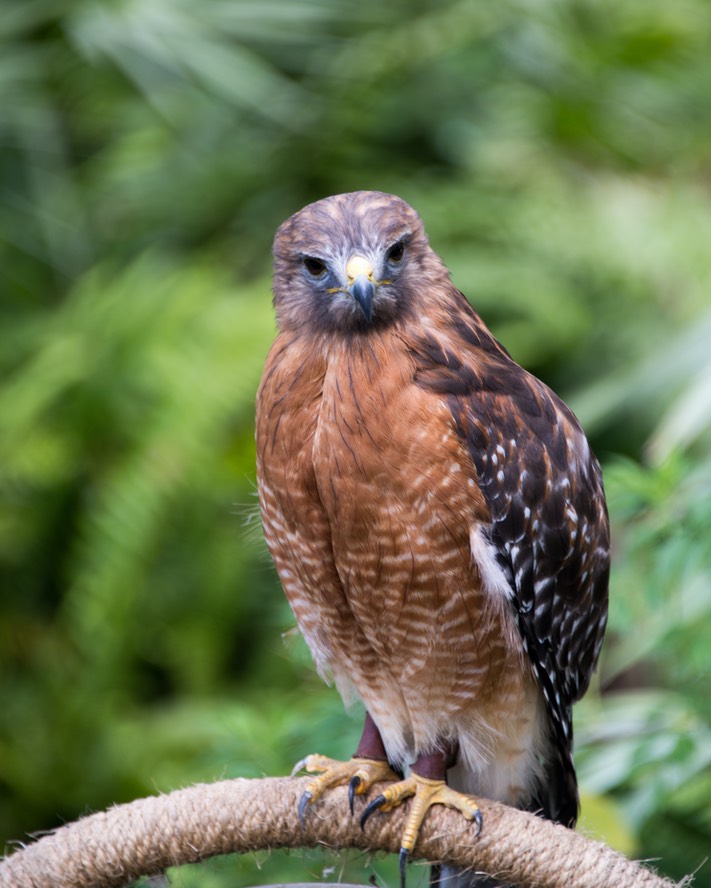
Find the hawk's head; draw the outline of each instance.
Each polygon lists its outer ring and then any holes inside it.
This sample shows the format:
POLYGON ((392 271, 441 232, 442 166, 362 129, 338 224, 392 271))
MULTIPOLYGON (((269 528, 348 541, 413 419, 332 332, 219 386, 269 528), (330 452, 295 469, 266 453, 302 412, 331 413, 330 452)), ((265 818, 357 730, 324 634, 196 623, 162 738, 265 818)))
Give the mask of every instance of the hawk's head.
POLYGON ((367 330, 388 325, 416 309, 417 294, 448 275, 439 259, 430 248, 420 217, 409 205, 396 196, 378 192, 361 191, 332 196, 306 206, 281 225, 274 241, 274 300, 281 329, 305 327, 325 332, 367 330))

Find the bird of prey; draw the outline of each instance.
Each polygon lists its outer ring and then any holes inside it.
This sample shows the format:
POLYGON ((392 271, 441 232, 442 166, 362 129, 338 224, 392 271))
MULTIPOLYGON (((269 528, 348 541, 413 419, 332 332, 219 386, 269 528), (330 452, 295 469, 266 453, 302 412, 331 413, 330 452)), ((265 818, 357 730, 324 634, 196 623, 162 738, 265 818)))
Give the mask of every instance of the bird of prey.
POLYGON ((439 803, 456 809, 482 829, 477 795, 500 801, 574 826, 579 802, 572 753, 572 705, 586 691, 600 651, 607 617, 610 534, 600 469, 575 415, 547 386, 516 364, 455 286, 429 242, 418 214, 398 196, 361 191, 333 196, 308 205, 281 225, 274 241, 274 301, 279 333, 269 353, 257 399, 257 472, 264 532, 285 592, 321 675, 334 680, 344 699, 361 698, 366 710, 364 733, 352 759, 346 763, 311 754, 301 764, 314 776, 300 801, 300 817, 329 787, 348 783, 351 806, 377 782, 389 781, 366 808, 362 820, 413 797, 401 843, 401 874, 429 806, 439 803))

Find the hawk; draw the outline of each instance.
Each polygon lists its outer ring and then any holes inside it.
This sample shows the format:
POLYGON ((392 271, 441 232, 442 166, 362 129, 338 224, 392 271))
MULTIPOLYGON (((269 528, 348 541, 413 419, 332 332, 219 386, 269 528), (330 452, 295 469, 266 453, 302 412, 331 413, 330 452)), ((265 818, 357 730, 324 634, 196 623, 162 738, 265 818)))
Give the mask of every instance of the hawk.
POLYGON ((269 353, 257 398, 257 473, 265 537, 289 602, 322 676, 332 677, 345 701, 359 697, 367 709, 362 739, 349 763, 311 754, 301 764, 314 775, 299 804, 299 817, 331 786, 348 783, 351 806, 378 781, 388 784, 365 808, 362 821, 413 796, 400 853, 401 873, 429 806, 440 803, 456 809, 482 829, 476 795, 498 800, 572 826, 579 806, 572 752, 572 704, 585 693, 600 652, 607 616, 610 534, 600 468, 573 413, 547 386, 516 364, 455 286, 429 243, 419 215, 400 198, 385 193, 361 191, 333 196, 308 205, 281 225, 274 241, 274 301, 279 333, 269 353))

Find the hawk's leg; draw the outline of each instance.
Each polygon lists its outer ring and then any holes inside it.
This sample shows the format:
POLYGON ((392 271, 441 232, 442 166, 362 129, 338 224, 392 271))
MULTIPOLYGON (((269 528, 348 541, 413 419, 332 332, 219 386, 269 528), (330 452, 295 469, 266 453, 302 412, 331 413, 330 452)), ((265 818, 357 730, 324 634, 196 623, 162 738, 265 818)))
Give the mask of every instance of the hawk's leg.
POLYGON ((482 817, 477 802, 473 797, 453 790, 446 783, 446 770, 453 765, 456 759, 456 747, 450 747, 441 751, 420 756, 412 766, 408 778, 388 787, 366 807, 361 819, 362 827, 374 811, 388 812, 409 797, 413 797, 402 838, 399 861, 400 865, 401 886, 405 886, 405 867, 409 853, 413 850, 422 823, 431 805, 440 804, 460 811, 466 819, 475 821, 477 837, 482 829, 482 817))
POLYGON ((399 781, 402 775, 391 770, 379 730, 367 712, 364 727, 358 747, 352 759, 346 762, 337 761, 321 755, 311 755, 296 764, 292 774, 302 769, 320 775, 309 783, 299 802, 298 813, 301 822, 308 804, 321 797, 326 789, 348 783, 350 809, 353 814, 355 795, 364 794, 374 783, 386 780, 399 781))

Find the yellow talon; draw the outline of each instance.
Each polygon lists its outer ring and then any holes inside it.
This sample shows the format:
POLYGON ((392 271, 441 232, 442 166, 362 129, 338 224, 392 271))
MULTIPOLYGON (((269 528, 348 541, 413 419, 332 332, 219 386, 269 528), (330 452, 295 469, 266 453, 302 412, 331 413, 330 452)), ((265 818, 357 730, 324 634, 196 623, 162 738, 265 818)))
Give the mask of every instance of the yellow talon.
POLYGON ((387 812, 398 806, 407 798, 414 797, 408 816, 400 847, 408 852, 413 849, 422 823, 429 808, 436 804, 441 804, 459 811, 469 820, 474 820, 477 824, 477 835, 481 828, 481 816, 478 804, 473 797, 453 790, 444 781, 422 777, 413 772, 405 779, 385 788, 380 796, 371 803, 364 813, 361 822, 363 826, 373 811, 387 812))
POLYGON ((481 819, 478 805, 474 798, 451 789, 444 781, 431 779, 411 774, 407 781, 402 782, 411 784, 406 788, 393 793, 401 784, 386 788, 384 794, 388 800, 382 810, 388 810, 400 803, 401 800, 414 795, 401 841, 401 849, 411 853, 414 848, 420 828, 430 807, 439 804, 459 811, 469 820, 481 819), (392 802, 387 798, 392 795, 392 802))
POLYGON ((461 812, 467 820, 475 821, 477 837, 482 829, 482 817, 478 804, 473 797, 456 791, 447 786, 445 781, 427 778, 412 772, 407 779, 386 787, 381 794, 368 805, 361 818, 362 827, 374 811, 388 812, 408 798, 414 796, 407 818, 402 837, 399 861, 401 881, 401 888, 405 886, 405 867, 409 853, 413 850, 422 824, 429 808, 436 804, 441 804, 461 812))
POLYGON ((386 761, 355 757, 348 761, 338 761, 318 754, 308 756, 297 764, 292 772, 292 776, 298 771, 303 769, 310 773, 319 773, 318 777, 309 782, 300 800, 298 810, 301 822, 307 805, 320 798, 327 789, 344 784, 349 784, 349 801, 352 814, 355 795, 362 795, 375 783, 383 781, 396 781, 400 778, 391 769, 386 761))
POLYGON ((388 812, 408 798, 413 797, 402 838, 399 860, 401 881, 401 888, 405 887, 405 868, 409 853, 414 849, 421 826, 430 807, 439 804, 459 811, 468 820, 475 822, 477 837, 482 829, 482 817, 478 804, 473 797, 453 790, 442 780, 427 778, 412 772, 405 780, 401 780, 385 761, 357 757, 345 762, 314 754, 300 761, 292 771, 292 776, 300 769, 319 776, 309 782, 299 801, 298 810, 299 821, 303 824, 305 811, 309 804, 322 796, 326 789, 347 783, 349 787, 349 804, 353 814, 354 796, 364 794, 373 784, 383 781, 392 781, 364 810, 360 821, 362 828, 375 811, 388 812))

